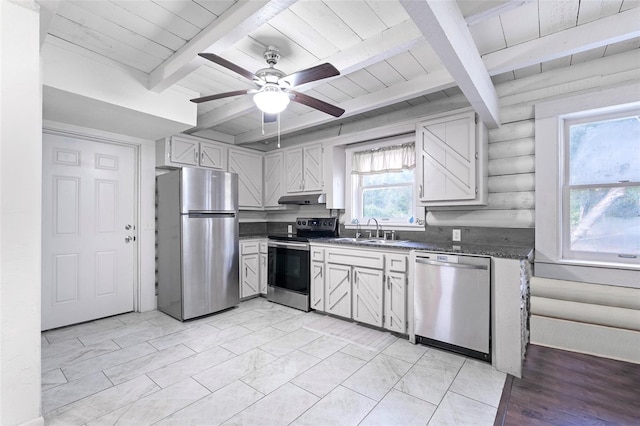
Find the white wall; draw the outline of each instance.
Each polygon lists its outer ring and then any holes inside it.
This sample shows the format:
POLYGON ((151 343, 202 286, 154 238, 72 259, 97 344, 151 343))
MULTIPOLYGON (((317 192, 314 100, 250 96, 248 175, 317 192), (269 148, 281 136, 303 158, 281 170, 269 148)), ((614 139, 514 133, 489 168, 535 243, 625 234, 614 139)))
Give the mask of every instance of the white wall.
POLYGON ((0 296, 0 422, 3 426, 26 424, 35 425, 44 423, 40 413, 40 296, 41 266, 40 257, 41 235, 41 113, 39 35, 39 14, 37 5, 30 1, 15 2, 3 0, 0 4, 0 296))

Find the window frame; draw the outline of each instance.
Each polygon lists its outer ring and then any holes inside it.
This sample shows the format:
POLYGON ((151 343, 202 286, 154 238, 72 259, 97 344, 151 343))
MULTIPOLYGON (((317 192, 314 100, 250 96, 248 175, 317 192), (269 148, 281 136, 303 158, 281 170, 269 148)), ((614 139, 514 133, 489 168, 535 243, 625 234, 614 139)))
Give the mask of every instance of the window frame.
MULTIPOLYGON (((632 107, 613 112, 597 113, 588 112, 583 115, 578 114, 574 117, 562 119, 563 132, 562 137, 562 146, 563 168, 561 175, 562 179, 561 184, 562 210, 561 239, 562 259, 600 262, 623 263, 635 263, 632 258, 619 257, 626 253, 597 253, 570 249, 570 234, 570 193, 572 189, 593 189, 623 187, 640 187, 640 182, 628 182, 570 185, 570 129, 571 125, 583 124, 616 119, 640 114, 640 109, 632 107)), ((640 255, 635 259, 636 263, 640 255)))
POLYGON ((637 86, 629 85, 621 86, 542 102, 535 105, 535 224, 535 276, 555 279, 640 288, 640 281, 637 276, 640 271, 640 259, 635 262, 608 261, 585 259, 571 259, 564 256, 562 244, 563 221, 563 175, 565 167, 564 134, 564 120, 568 120, 615 113, 640 107, 637 86))
MULTIPOLYGON (((355 184, 352 175, 352 156, 354 152, 397 145, 401 145, 406 143, 415 142, 415 133, 386 138, 374 141, 369 141, 355 144, 347 145, 345 149, 346 162, 345 167, 345 176, 348 181, 345 186, 345 229, 376 229, 375 224, 366 225, 366 222, 360 220, 354 213, 358 211, 354 201, 354 191, 361 191, 360 187, 355 184), (359 222, 353 222, 356 218, 359 222)), ((393 222, 377 218, 381 230, 383 226, 387 229, 414 231, 424 231, 424 218, 425 214, 424 209, 419 207, 416 197, 417 193, 416 188, 416 168, 413 167, 414 176, 410 191, 412 199, 412 204, 414 223, 393 222)))

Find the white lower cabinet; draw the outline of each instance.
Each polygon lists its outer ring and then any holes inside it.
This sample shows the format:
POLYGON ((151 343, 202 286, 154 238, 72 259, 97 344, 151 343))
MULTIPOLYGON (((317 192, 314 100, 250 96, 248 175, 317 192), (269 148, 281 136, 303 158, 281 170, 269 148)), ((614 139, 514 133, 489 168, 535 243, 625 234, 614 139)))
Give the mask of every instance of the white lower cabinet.
POLYGON ((310 268, 310 304, 312 309, 325 312, 325 280, 326 270, 324 261, 325 259, 325 249, 320 247, 310 247, 310 254, 311 263, 310 268))
POLYGON ((326 312, 332 314, 344 317, 351 318, 351 309, 352 305, 351 300, 352 282, 351 275, 352 275, 351 266, 337 264, 327 263, 326 266, 327 277, 325 283, 325 308, 326 312))
POLYGON ((352 318, 357 321, 375 326, 382 327, 384 318, 383 289, 384 274, 382 270, 357 267, 353 267, 353 297, 352 318))
POLYGON ((324 262, 320 262, 312 261, 310 271, 311 276, 310 285, 310 301, 311 309, 324 312, 325 308, 324 289, 325 291, 325 266, 324 262))
POLYGON ((260 292, 261 277, 260 252, 260 240, 246 240, 240 242, 240 272, 239 276, 240 284, 240 298, 246 298, 258 295, 260 292))
POLYGON ((407 295, 408 277, 407 273, 408 255, 400 251, 370 249, 322 246, 312 247, 311 276, 311 308, 351 319, 359 322, 385 328, 403 334, 407 332, 407 295))
POLYGON ((259 247, 259 293, 263 295, 267 295, 268 270, 268 253, 267 242, 260 242, 259 247))
POLYGON ((408 261, 408 255, 402 254, 387 254, 385 257, 385 270, 384 299, 384 328, 403 334, 407 332, 408 319, 407 318, 407 299, 408 277, 407 269, 408 261))

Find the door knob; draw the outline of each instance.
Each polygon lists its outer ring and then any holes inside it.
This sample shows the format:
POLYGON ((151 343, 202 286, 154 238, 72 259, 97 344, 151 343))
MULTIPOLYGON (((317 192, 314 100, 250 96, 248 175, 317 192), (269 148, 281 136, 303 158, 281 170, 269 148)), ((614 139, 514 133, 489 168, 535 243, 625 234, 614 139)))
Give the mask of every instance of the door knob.
POLYGON ((133 241, 135 241, 135 237, 133 236, 126 236, 125 239, 125 243, 129 243, 133 241))
POLYGON ((132 225, 128 224, 124 226, 125 230, 130 230, 132 229, 132 225))

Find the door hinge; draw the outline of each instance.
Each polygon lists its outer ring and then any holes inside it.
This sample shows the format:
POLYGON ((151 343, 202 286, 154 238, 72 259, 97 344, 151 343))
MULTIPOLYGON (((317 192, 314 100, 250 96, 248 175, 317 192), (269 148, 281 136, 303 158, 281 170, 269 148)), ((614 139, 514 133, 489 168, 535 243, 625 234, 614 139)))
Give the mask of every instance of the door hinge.
POLYGON ((479 159, 479 154, 477 151, 475 154, 475 159, 479 159))

